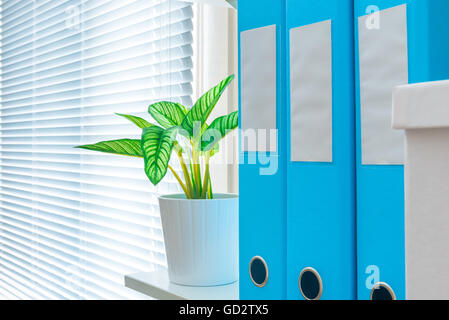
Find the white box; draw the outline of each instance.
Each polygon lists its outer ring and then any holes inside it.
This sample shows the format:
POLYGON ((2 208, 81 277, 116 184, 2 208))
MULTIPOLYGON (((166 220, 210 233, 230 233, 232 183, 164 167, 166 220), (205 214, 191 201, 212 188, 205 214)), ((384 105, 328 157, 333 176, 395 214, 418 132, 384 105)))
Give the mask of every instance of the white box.
POLYGON ((405 226, 406 248, 406 292, 408 300, 449 299, 449 81, 432 82, 399 86, 393 90, 393 128, 398 129, 405 129, 406 135, 405 160, 405 226))

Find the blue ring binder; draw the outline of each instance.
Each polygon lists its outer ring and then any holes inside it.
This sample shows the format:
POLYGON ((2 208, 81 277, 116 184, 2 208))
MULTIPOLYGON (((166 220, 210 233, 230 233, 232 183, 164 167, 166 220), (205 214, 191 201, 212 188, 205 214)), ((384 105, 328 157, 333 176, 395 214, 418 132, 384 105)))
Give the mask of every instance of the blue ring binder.
POLYGON ((391 128, 391 88, 397 84, 449 79, 449 30, 449 0, 336 0, 259 0, 238 0, 240 45, 240 110, 245 128, 250 122, 265 128, 277 127, 276 149, 240 149, 240 295, 242 299, 303 299, 298 284, 299 273, 308 266, 320 271, 323 285, 322 299, 370 299, 374 286, 384 284, 393 298, 405 299, 404 206, 403 137, 391 128), (263 288, 255 286, 247 272, 249 262, 259 253, 270 267, 270 279, 263 288), (265 165, 259 161, 262 156, 277 163, 277 169, 269 175, 260 175, 265 165), (270 65, 275 64, 274 79, 246 76, 252 65, 255 72, 271 73, 270 65), (249 54, 242 39, 256 45, 261 50, 249 54), (260 106, 254 106, 257 92, 268 96, 260 106), (277 114, 266 121, 258 121, 258 113, 277 114), (275 54, 262 45, 274 40, 275 54), (247 122, 248 114, 252 110, 255 120, 247 122), (265 58, 256 64, 257 56, 265 58))
POLYGON ((286 299, 286 239, 285 235, 286 225, 285 142, 285 45, 285 27, 284 23, 285 9, 285 1, 271 0, 240 0, 238 4, 238 23, 240 50, 239 54, 240 108, 241 121, 240 126, 253 125, 257 128, 242 128, 246 129, 270 129, 274 120, 278 131, 277 135, 276 152, 267 149, 244 151, 241 140, 239 173, 240 213, 240 300, 279 300, 286 299), (257 255, 262 256, 269 268, 269 279, 265 286, 257 287, 252 281, 248 272, 248 266, 252 258, 257 255), (273 95, 271 85, 272 80, 264 76, 251 75, 247 77, 248 70, 257 73, 271 74, 271 63, 275 66, 275 86, 273 95), (266 108, 275 108, 276 119, 259 119, 260 113, 271 113, 266 108), (250 105, 259 98, 250 95, 265 95, 261 105, 250 105), (275 40, 275 58, 269 46, 275 40), (266 171, 266 159, 274 169, 266 171), (242 105, 246 105, 247 109, 242 114, 242 105), (275 107, 271 104, 275 94, 275 107), (246 111, 250 111, 249 115, 255 118, 249 119, 246 111), (252 43, 249 48, 246 42, 252 43))
MULTIPOLYGON (((267 30, 276 25, 276 95, 276 120, 278 132, 278 150, 267 155, 278 162, 279 167, 275 175, 267 176, 260 175, 261 164, 257 161, 262 152, 248 152, 241 146, 240 161, 240 299, 303 299, 297 282, 301 271, 308 266, 319 270, 322 278, 322 299, 354 299, 356 295, 355 256, 355 210, 354 79, 353 0, 268 1, 239 0, 238 4, 240 44, 240 103, 241 121, 246 128, 245 114, 253 108, 249 87, 255 87, 250 82, 258 80, 244 76, 254 62, 266 50, 253 36, 265 37, 263 43, 271 40, 267 30), (247 274, 248 263, 256 254, 260 254, 270 267, 270 279, 263 288, 257 288, 247 274), (309 70, 310 78, 303 77, 301 72, 290 73, 290 67, 309 70), (245 41, 258 47, 254 57, 249 56, 245 41), (290 46, 289 40, 294 38, 297 42, 310 41, 308 46, 290 46), (310 65, 321 70, 318 75, 310 65), (307 83, 313 83, 311 94, 307 83), (301 63, 302 59, 308 59, 308 63, 301 63), (311 139, 303 139, 303 134, 311 139), (302 114, 309 116, 304 120, 302 114)), ((267 91, 262 82, 261 91, 267 91)), ((269 108, 266 103, 259 108, 269 108)), ((267 64, 261 61, 258 66, 267 64)))
MULTIPOLYGON (((354 81, 353 0, 317 0, 303 1, 287 0, 287 12, 286 21, 289 37, 287 44, 287 52, 293 52, 292 47, 297 39, 301 39, 297 53, 300 60, 306 59, 308 64, 316 64, 317 71, 310 73, 311 81, 298 83, 317 96, 330 95, 331 121, 331 157, 310 153, 309 162, 305 156, 298 160, 292 156, 294 145, 287 149, 287 293, 288 299, 303 299, 297 283, 299 274, 305 267, 311 267, 319 271, 322 278, 323 293, 321 299, 328 300, 350 300, 356 298, 355 251, 355 168, 354 81), (303 28, 308 30, 304 40, 294 34, 303 28), (330 71, 331 90, 326 93, 327 83, 325 79, 330 71), (322 50, 330 50, 330 57, 323 55, 322 50), (301 44, 307 41, 308 49, 301 44), (326 33, 322 31, 330 27, 326 33)), ((287 79, 290 79, 287 91, 287 130, 292 132, 295 126, 303 126, 302 122, 295 123, 295 111, 293 107, 299 97, 307 97, 300 103, 304 105, 317 102, 313 109, 299 109, 307 121, 314 121, 318 117, 317 123, 326 123, 329 116, 328 111, 320 107, 325 100, 320 97, 309 97, 298 88, 295 78, 300 69, 294 70, 295 56, 291 55, 287 60, 287 79)), ((319 144, 314 148, 323 148, 324 153, 329 146, 325 142, 330 138, 326 136, 318 138, 319 144)), ((286 138, 289 146, 293 138, 289 131, 286 138)))
MULTIPOLYGON (((364 51, 364 36, 370 33, 359 28, 360 19, 370 13, 375 13, 370 22, 375 29, 367 40, 375 45, 374 41, 385 41, 386 36, 375 38, 383 29, 391 27, 388 16, 393 15, 390 20, 396 23, 402 19, 401 15, 406 13, 406 30, 402 36, 394 29, 385 33, 396 32, 397 37, 393 45, 385 46, 380 45, 383 64, 393 63, 393 69, 399 59, 405 59, 408 79, 404 83, 411 83, 444 79, 449 77, 449 45, 447 39, 449 35, 449 22, 447 18, 449 2, 445 0, 378 0, 374 2, 369 0, 355 0, 356 79, 357 169, 357 257, 358 299, 369 300, 373 285, 384 283, 389 286, 398 300, 405 299, 405 284, 404 203, 404 169, 401 162, 391 156, 394 152, 403 151, 403 144, 391 146, 390 141, 369 133, 371 123, 376 120, 370 119, 369 103, 363 102, 364 93, 372 88, 377 89, 382 85, 369 84, 363 76, 367 61, 361 61, 371 53, 364 51), (401 37, 407 40, 406 53, 392 55, 391 50, 398 47, 401 37), (381 149, 370 146, 369 141, 383 145, 381 149), (389 161, 382 162, 380 157, 375 161, 379 154, 389 161), (380 31, 375 30, 376 24, 379 24, 380 31)), ((391 92, 387 91, 390 105, 386 105, 388 114, 380 125, 391 129, 391 92)), ((371 101, 379 96, 371 96, 371 101)))

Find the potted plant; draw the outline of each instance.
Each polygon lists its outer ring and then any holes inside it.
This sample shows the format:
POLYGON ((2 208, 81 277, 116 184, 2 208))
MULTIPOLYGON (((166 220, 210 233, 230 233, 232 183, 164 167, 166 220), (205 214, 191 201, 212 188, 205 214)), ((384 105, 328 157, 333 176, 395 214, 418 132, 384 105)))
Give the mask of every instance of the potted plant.
POLYGON ((216 118, 208 125, 207 120, 225 90, 234 78, 232 74, 206 93, 189 109, 178 103, 163 101, 150 105, 148 112, 159 125, 152 124, 143 118, 130 115, 117 114, 127 119, 143 130, 141 139, 125 139, 101 142, 91 145, 78 146, 77 148, 128 156, 144 158, 145 172, 152 184, 157 185, 165 176, 168 170, 175 176, 185 194, 166 195, 159 198, 161 216, 170 280, 176 284, 195 286, 210 286, 228 284, 238 280, 238 196, 229 194, 213 194, 210 173, 210 160, 218 151, 218 142, 238 126, 238 112, 216 118), (182 169, 181 177, 169 164, 173 151, 178 158, 182 169))

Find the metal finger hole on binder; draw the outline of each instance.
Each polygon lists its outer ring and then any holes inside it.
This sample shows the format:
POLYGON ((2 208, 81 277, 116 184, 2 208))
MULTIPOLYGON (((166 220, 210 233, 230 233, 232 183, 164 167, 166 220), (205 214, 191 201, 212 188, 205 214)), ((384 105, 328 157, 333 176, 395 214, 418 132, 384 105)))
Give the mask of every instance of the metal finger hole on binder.
POLYGON ((320 300, 323 292, 323 285, 321 277, 319 273, 314 268, 308 267, 303 270, 300 274, 299 279, 299 288, 303 297, 307 300, 320 300))
POLYGON ((370 298, 370 300, 376 301, 383 300, 396 300, 396 298, 395 294, 393 290, 388 284, 383 282, 379 282, 374 285, 371 291, 370 298))
POLYGON ((258 256, 255 257, 251 259, 249 266, 249 273, 251 280, 255 286, 259 287, 260 288, 264 287, 267 284, 268 280, 268 276, 269 274, 268 267, 265 261, 262 257, 258 256))

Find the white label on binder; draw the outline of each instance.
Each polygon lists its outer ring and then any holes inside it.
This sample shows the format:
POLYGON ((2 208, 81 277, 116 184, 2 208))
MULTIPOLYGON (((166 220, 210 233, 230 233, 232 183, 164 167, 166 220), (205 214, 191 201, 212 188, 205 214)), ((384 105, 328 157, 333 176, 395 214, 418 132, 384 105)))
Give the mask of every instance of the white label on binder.
POLYGON ((332 162, 333 156, 332 151, 332 41, 331 20, 329 20, 289 30, 290 32, 290 61, 291 113, 291 162, 332 162))
POLYGON ((249 141, 242 141, 243 151, 252 152, 277 152, 277 134, 273 135, 273 131, 277 129, 276 116, 276 94, 277 86, 276 67, 277 63, 276 56, 276 25, 249 30, 241 33, 241 125, 243 132, 243 136, 247 137, 249 141))
POLYGON ((395 86, 408 83, 407 21, 407 5, 402 5, 388 9, 379 11, 379 28, 367 28, 366 20, 371 16, 364 16, 359 18, 359 45, 360 79, 361 127, 362 141, 362 163, 366 165, 399 165, 404 163, 404 131, 392 129, 392 90, 395 86))

